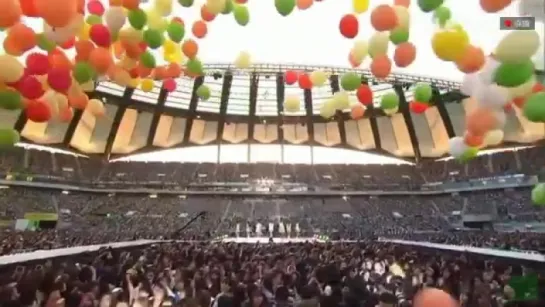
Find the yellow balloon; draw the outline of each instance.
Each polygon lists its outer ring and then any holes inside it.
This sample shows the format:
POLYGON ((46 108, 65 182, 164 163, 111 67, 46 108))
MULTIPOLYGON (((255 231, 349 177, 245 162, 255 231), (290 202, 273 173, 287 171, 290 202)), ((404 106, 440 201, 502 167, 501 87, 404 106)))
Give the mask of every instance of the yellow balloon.
POLYGON ((335 105, 335 101, 332 99, 330 99, 321 105, 320 110, 320 116, 324 118, 324 119, 328 119, 334 116, 336 111, 335 105))
POLYGON ((313 85, 319 87, 319 86, 323 86, 327 81, 328 76, 327 75, 324 71, 318 70, 312 72, 309 77, 313 85))
POLYGON ((439 59, 453 62, 463 56, 464 52, 469 45, 469 37, 467 33, 460 27, 456 26, 450 29, 445 29, 435 33, 432 39, 432 48, 439 59))
POLYGON ((175 49, 179 49, 177 44, 172 41, 168 39, 167 38, 163 44, 163 49, 165 53, 173 53, 177 50, 175 49))
POLYGON ((137 44, 141 42, 143 39, 143 35, 142 31, 137 30, 131 27, 126 27, 128 28, 121 29, 119 33, 119 40, 126 42, 137 44))
POLYGON ((398 28, 402 28, 407 30, 409 29, 410 19, 410 14, 408 8, 404 7, 405 6, 395 5, 397 6, 393 6, 393 8, 395 12, 398 19, 398 28))
POLYGON ((301 103, 300 99, 298 95, 295 95, 286 97, 284 103, 284 108, 285 112, 290 113, 294 113, 300 111, 301 107, 301 103))
POLYGON ((341 92, 336 92, 333 96, 333 100, 335 109, 338 110, 344 110, 350 108, 350 99, 348 93, 343 91, 339 91, 341 92))
POLYGON ((22 77, 24 73, 24 68, 23 64, 19 62, 16 58, 10 55, 0 55, 0 81, 3 82, 10 83, 18 81, 22 77))
POLYGON ((210 13, 214 14, 218 15, 217 14, 221 13, 224 9, 226 4, 226 0, 207 0, 206 2, 206 6, 210 13))
POLYGON ((80 40, 89 40, 90 36, 90 30, 91 26, 89 24, 85 23, 84 23, 79 32, 78 35, 77 35, 80 40))
POLYGON ((148 28, 160 31, 165 31, 168 25, 167 21, 162 17, 161 13, 154 9, 152 9, 147 11, 147 22, 148 28))
POLYGON ((173 1, 171 0, 155 0, 154 5, 154 9, 162 16, 168 16, 172 13, 172 9, 173 1))
POLYGON ((129 87, 136 88, 138 87, 140 83, 140 79, 138 78, 133 78, 135 79, 131 79, 129 83, 129 87))
POLYGON ((358 13, 359 14, 363 13, 367 11, 369 7, 369 0, 353 0, 353 6, 354 12, 358 13))
POLYGON ((251 55, 247 52, 243 51, 244 52, 240 52, 234 62, 235 67, 239 69, 247 69, 251 67, 252 63, 251 55))
POLYGON ((369 40, 369 51, 368 49, 369 55, 373 58, 377 56, 384 55, 388 54, 389 40, 389 36, 388 32, 376 32, 369 40))
POLYGON ((364 40, 358 40, 354 42, 354 45, 352 51, 352 55, 357 59, 361 61, 363 61, 365 58, 368 52, 368 43, 364 40))
POLYGON ((183 62, 183 54, 180 49, 179 49, 172 53, 164 53, 164 58, 166 62, 171 63, 179 63, 183 62))
POLYGON ((150 92, 152 91, 154 87, 154 84, 153 80, 149 79, 143 79, 142 81, 141 79, 140 89, 145 92, 150 92))

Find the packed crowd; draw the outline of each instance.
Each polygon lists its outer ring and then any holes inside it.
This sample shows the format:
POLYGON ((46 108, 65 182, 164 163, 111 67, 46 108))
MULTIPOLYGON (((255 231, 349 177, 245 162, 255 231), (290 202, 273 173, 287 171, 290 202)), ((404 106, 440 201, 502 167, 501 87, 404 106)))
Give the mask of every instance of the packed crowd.
POLYGON ((34 150, 28 150, 18 147, 0 154, 0 171, 9 174, 22 174, 38 180, 77 181, 77 182, 109 184, 156 185, 173 188, 181 188, 201 183, 228 182, 245 182, 263 179, 342 188, 388 189, 415 188, 427 183, 458 181, 517 173, 530 174, 539 174, 544 168, 539 162, 545 150, 542 146, 481 156, 465 164, 461 164, 455 160, 422 162, 418 165, 318 165, 288 164, 237 164, 193 163, 123 162, 107 163, 98 159, 34 150))

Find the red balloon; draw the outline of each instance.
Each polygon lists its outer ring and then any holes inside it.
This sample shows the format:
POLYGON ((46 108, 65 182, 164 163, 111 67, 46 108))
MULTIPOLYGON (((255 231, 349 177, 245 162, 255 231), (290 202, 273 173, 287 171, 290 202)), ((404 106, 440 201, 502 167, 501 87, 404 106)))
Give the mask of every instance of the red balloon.
POLYGON ((285 80, 286 84, 291 85, 295 84, 297 82, 298 78, 298 72, 294 71, 287 71, 285 74, 285 80))
POLYGON ((410 109, 413 113, 420 114, 424 113, 429 107, 429 105, 425 103, 414 101, 409 104, 410 109))
POLYGON ((95 24, 91 26, 89 34, 92 41, 97 45, 101 47, 108 48, 111 44, 111 36, 110 31, 105 25, 101 24, 95 24))
POLYGON ((349 14, 350 15, 345 15, 341 20, 339 26, 340 31, 343 36, 351 39, 357 36, 359 31, 359 22, 356 16, 349 14))
POLYGON ((105 9, 101 2, 96 0, 92 0, 87 3, 87 9, 90 14, 101 16, 104 14, 105 10, 105 9))
POLYGON ((66 50, 70 49, 74 47, 76 42, 76 38, 75 36, 67 40, 60 45, 61 48, 66 50))
POLYGON ((312 82, 310 79, 309 75, 304 73, 299 75, 298 80, 299 87, 302 89, 311 89, 312 87, 312 82))
POLYGON ((247 2, 247 0, 235 0, 236 3, 241 4, 246 4, 247 2))
POLYGON ((369 86, 365 84, 362 84, 357 90, 356 96, 357 96, 358 101, 364 105, 369 105, 373 104, 373 93, 369 86))
POLYGON ((30 17, 39 17, 36 7, 35 3, 33 2, 36 0, 19 0, 20 5, 23 15, 30 17))
POLYGON ((31 100, 36 99, 42 96, 43 96, 44 92, 42 84, 36 77, 32 76, 24 76, 17 86, 18 91, 22 94, 22 96, 26 98, 31 100))
POLYGON ((34 122, 40 123, 47 122, 51 117, 51 109, 47 103, 39 100, 29 100, 26 107, 25 112, 26 117, 30 120, 34 122))
POLYGON ((47 55, 36 53, 32 53, 26 57, 26 70, 27 68, 29 74, 34 75, 43 75, 47 74, 50 68, 50 65, 49 60, 47 55))
POLYGON ((72 83, 72 78, 69 70, 59 68, 55 68, 49 71, 47 78, 47 81, 50 87, 54 90, 58 92, 66 92, 70 87, 72 83))
POLYGON ((537 83, 533 86, 532 91, 534 93, 541 92, 545 91, 545 86, 542 84, 538 82, 539 83, 537 83))
POLYGON ((163 82, 163 87, 167 92, 171 92, 175 91, 177 85, 174 79, 165 79, 163 82))

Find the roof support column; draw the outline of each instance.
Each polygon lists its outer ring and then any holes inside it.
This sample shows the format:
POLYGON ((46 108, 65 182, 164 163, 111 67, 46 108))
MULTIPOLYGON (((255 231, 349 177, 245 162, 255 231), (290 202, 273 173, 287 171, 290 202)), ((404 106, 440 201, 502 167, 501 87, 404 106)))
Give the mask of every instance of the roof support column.
POLYGON ((227 72, 223 77, 222 91, 221 93, 219 114, 220 116, 218 120, 217 135, 216 141, 218 146, 218 153, 217 162, 220 163, 221 151, 221 146, 223 138, 223 134, 224 128, 226 121, 225 117, 226 117, 228 103, 230 94, 230 90, 232 85, 233 77, 232 73, 227 72))
POLYGON ((107 139, 105 149, 105 159, 109 161, 113 147, 119 128, 119 126, 127 108, 130 103, 132 95, 135 89, 127 87, 125 90, 117 110, 112 123, 107 139))
POLYGON ((153 116, 149 130, 146 146, 149 147, 153 147, 153 141, 154 141, 157 130, 161 115, 164 113, 165 105, 168 94, 168 93, 165 88, 161 88, 160 91, 157 104, 155 107, 154 111, 153 116))
POLYGON ((449 137, 450 138, 452 138, 456 136, 450 117, 446 108, 444 104, 444 100, 441 97, 441 95, 437 87, 433 86, 432 89, 432 103, 436 106, 444 125, 446 130, 449 137))
MULTIPOLYGON (((337 110, 335 115, 338 128, 340 135, 341 144, 344 146, 347 144, 346 135, 346 131, 344 121, 343 110, 337 110)), ((334 94, 340 91, 339 80, 339 76, 337 75, 331 75, 330 78, 330 82, 332 93, 334 94)))
POLYGON ((277 117, 278 121, 277 126, 277 132, 280 144, 281 154, 281 163, 284 164, 285 162, 284 155, 284 144, 285 144, 283 127, 284 123, 284 119, 283 115, 284 109, 283 105, 285 97, 285 93, 284 74, 279 72, 276 76, 276 89, 277 111, 277 117))
POLYGON ((199 99, 197 95, 197 90, 204 82, 204 76, 200 76, 195 78, 191 97, 188 112, 188 117, 186 123, 183 140, 179 146, 184 146, 189 144, 190 138, 193 122, 196 117, 196 111, 199 99))
POLYGON ((416 163, 421 160, 421 155, 419 146, 413 122, 411 116, 408 103, 406 100, 405 93, 403 89, 403 86, 399 84, 395 84, 393 87, 399 98, 399 109, 403 116, 405 123, 407 126, 408 131, 411 143, 415 156, 416 163))
POLYGON ((250 80, 249 103, 249 112, 248 135, 248 148, 247 146, 248 154, 248 162, 252 162, 251 155, 251 148, 252 144, 256 143, 254 137, 255 125, 257 120, 256 113, 257 98, 259 82, 259 75, 255 72, 251 74, 250 80))

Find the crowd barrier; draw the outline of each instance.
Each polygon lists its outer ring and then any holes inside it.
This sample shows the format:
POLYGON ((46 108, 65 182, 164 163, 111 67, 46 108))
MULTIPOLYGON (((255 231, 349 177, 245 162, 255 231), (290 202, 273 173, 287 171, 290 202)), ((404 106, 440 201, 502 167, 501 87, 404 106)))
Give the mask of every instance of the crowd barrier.
MULTIPOLYGON (((105 247, 118 248, 137 246, 155 243, 166 242, 158 240, 136 240, 138 241, 119 242, 106 244, 94 245, 48 250, 42 250, 31 252, 2 256, 0 258, 0 265, 4 265, 21 262, 58 257, 95 251, 105 247)), ((539 262, 545 262, 545 255, 531 252, 520 252, 486 248, 481 248, 465 246, 441 244, 418 241, 399 240, 379 238, 379 241, 414 246, 424 247, 442 250, 471 253, 499 257, 539 262)), ((249 243, 269 243, 269 238, 222 238, 221 241, 226 242, 249 243)), ((300 242, 309 241, 320 241, 313 238, 275 238, 272 240, 276 243, 300 242)))

